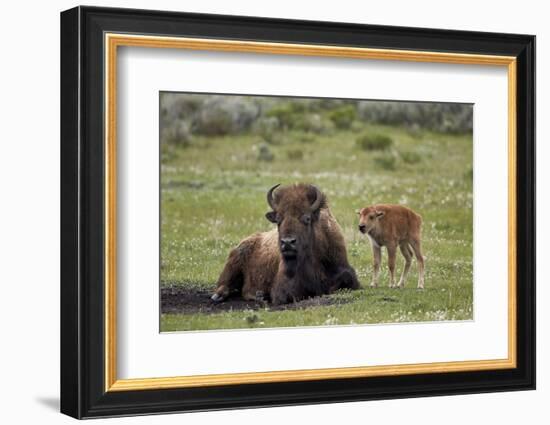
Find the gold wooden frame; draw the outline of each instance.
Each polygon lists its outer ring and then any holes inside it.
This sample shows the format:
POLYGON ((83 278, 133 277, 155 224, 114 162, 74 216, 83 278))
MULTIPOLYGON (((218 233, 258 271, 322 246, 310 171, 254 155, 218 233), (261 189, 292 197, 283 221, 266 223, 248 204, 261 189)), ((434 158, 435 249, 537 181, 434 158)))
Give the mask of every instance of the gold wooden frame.
POLYGON ((105 163, 105 384, 105 391, 122 391, 260 383, 400 375, 505 369, 515 368, 517 364, 516 341, 516 245, 517 241, 516 214, 516 57, 486 55, 400 50, 259 42, 150 36, 107 33, 105 37, 105 163), (116 190, 116 139, 117 51, 118 46, 125 46, 276 54, 422 62, 502 66, 507 67, 508 77, 508 303, 508 357, 504 359, 355 367, 263 372, 184 376, 159 378, 127 379, 117 379, 116 368, 116 190))

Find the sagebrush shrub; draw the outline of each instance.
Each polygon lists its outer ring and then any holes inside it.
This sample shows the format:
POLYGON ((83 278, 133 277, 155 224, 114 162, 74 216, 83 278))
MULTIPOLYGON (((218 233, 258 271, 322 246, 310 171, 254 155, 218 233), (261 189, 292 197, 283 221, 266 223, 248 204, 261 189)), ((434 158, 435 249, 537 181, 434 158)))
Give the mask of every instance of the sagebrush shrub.
POLYGON ((300 149, 292 149, 288 151, 287 152, 287 156, 289 160, 302 160, 304 156, 304 154, 302 150, 300 149))
POLYGON ((390 148, 393 144, 393 140, 388 136, 384 134, 368 132, 361 135, 356 139, 356 143, 358 147, 364 150, 370 151, 381 150, 386 150, 390 148))
POLYGON ((415 164, 420 162, 422 158, 420 154, 416 152, 410 151, 404 151, 399 153, 403 161, 408 164, 415 164))
POLYGON ((355 106, 348 105, 334 110, 329 113, 329 117, 336 127, 340 129, 346 129, 350 128, 355 119, 357 115, 355 106))
POLYGON ((381 154, 374 157, 374 161, 375 165, 384 170, 392 171, 396 169, 397 160, 396 156, 391 153, 384 153, 386 154, 381 154))

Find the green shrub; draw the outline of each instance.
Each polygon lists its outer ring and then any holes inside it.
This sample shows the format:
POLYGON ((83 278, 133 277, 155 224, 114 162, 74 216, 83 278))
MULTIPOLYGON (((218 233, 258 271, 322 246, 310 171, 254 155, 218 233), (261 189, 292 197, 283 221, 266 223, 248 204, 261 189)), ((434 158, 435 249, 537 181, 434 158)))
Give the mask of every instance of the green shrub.
POLYGON ((270 162, 274 160, 274 155, 271 151, 267 143, 264 142, 259 145, 257 160, 261 161, 270 162))
POLYGON ((161 140, 162 144, 178 145, 182 147, 186 147, 190 146, 192 141, 192 137, 189 124, 185 121, 181 120, 175 120, 168 127, 168 125, 161 128, 161 140))
POLYGON ((250 98, 242 96, 229 96, 214 95, 205 97, 199 111, 193 115, 191 127, 195 133, 207 136, 221 136, 231 134, 239 134, 248 131, 256 120, 260 113, 260 106, 250 98))
POLYGON ((260 120, 256 127, 256 131, 262 138, 266 142, 273 145, 279 145, 283 143, 284 139, 283 132, 278 129, 278 120, 273 117, 260 120))
POLYGON ((292 149, 288 151, 287 152, 287 156, 289 160, 302 160, 304 156, 304 154, 302 150, 300 149, 292 149))
POLYGON ((310 113, 306 102, 302 101, 296 101, 294 102, 288 102, 277 104, 265 112, 263 119, 277 120, 280 129, 285 130, 297 130, 319 134, 331 131, 334 127, 332 121, 317 113, 310 113))
POLYGON ((472 105, 467 104, 441 103, 403 102, 359 101, 357 107, 357 112, 359 117, 366 122, 370 123, 391 125, 410 126, 416 125, 420 128, 439 132, 450 133, 468 133, 472 131, 473 125, 473 110, 472 105))
POLYGON ((333 130, 334 126, 332 122, 323 117, 319 114, 299 114, 294 117, 294 120, 292 126, 293 129, 318 134, 325 134, 329 133, 333 130))
POLYGON ((273 108, 265 113, 266 117, 271 118, 276 118, 282 127, 286 129, 290 128, 292 126, 294 118, 294 112, 289 105, 284 104, 282 105, 278 105, 273 108))
POLYGON ((356 143, 361 149, 369 151, 380 150, 386 150, 390 148, 393 144, 393 140, 388 136, 383 134, 377 133, 372 133, 368 132, 363 134, 356 139, 356 143))
POLYGON ((403 151, 405 152, 400 152, 400 155, 403 161, 408 164, 414 164, 419 163, 422 159, 421 155, 416 152, 412 151, 403 151))
POLYGON ((267 143, 274 144, 278 144, 281 142, 280 133, 280 125, 279 120, 275 117, 265 117, 256 121, 255 125, 255 129, 256 133, 260 135, 267 143))
POLYGON ((383 154, 380 154, 373 158, 375 165, 384 170, 391 171, 395 170, 396 168, 397 159, 395 155, 391 153, 387 153, 383 154))
POLYGON ((297 101, 293 102, 282 102, 277 104, 265 113, 265 117, 270 118, 276 118, 283 129, 295 128, 297 120, 299 120, 301 116, 305 114, 306 110, 306 104, 302 101, 297 101))
POLYGON ((305 113, 308 109, 309 100, 307 99, 297 99, 289 102, 289 106, 294 113, 305 113))
POLYGON ((217 136, 229 134, 233 134, 233 125, 231 116, 227 113, 215 113, 205 110, 201 115, 200 125, 197 125, 196 132, 199 134, 207 136, 217 136))
POLYGON ((341 107, 330 112, 328 116, 331 121, 332 121, 337 128, 342 129, 348 129, 356 118, 357 115, 355 107, 351 105, 347 105, 342 107, 341 107))

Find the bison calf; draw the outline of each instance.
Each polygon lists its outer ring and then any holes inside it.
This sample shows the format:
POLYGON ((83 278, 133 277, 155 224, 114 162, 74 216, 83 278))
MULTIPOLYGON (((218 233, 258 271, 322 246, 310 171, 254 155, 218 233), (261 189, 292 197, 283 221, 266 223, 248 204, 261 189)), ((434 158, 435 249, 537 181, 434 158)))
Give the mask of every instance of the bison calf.
POLYGON ((390 274, 389 287, 396 287, 395 280, 395 264, 397 247, 399 247, 405 259, 405 265, 399 282, 396 286, 403 288, 411 265, 413 251, 418 263, 418 289, 424 289, 424 259, 421 249, 421 229, 422 217, 410 209, 400 205, 381 204, 362 208, 359 212, 359 231, 369 237, 373 251, 374 263, 374 273, 373 280, 370 286, 375 288, 378 284, 381 258, 381 247, 386 246, 388 253, 388 263, 390 274))

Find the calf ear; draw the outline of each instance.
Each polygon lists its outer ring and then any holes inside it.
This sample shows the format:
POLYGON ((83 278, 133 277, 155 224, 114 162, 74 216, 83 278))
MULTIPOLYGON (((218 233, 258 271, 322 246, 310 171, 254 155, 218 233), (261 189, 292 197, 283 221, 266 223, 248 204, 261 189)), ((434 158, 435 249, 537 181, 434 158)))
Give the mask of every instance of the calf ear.
POLYGON ((376 217, 379 218, 383 217, 385 214, 385 212, 381 211, 376 211, 376 217))
POLYGON ((361 211, 362 210, 359 209, 355 210, 355 213, 358 215, 362 214, 361 213, 361 211))
POLYGON ((268 220, 273 223, 275 223, 277 222, 276 215, 275 211, 270 211, 265 214, 265 215, 267 219, 268 220))

